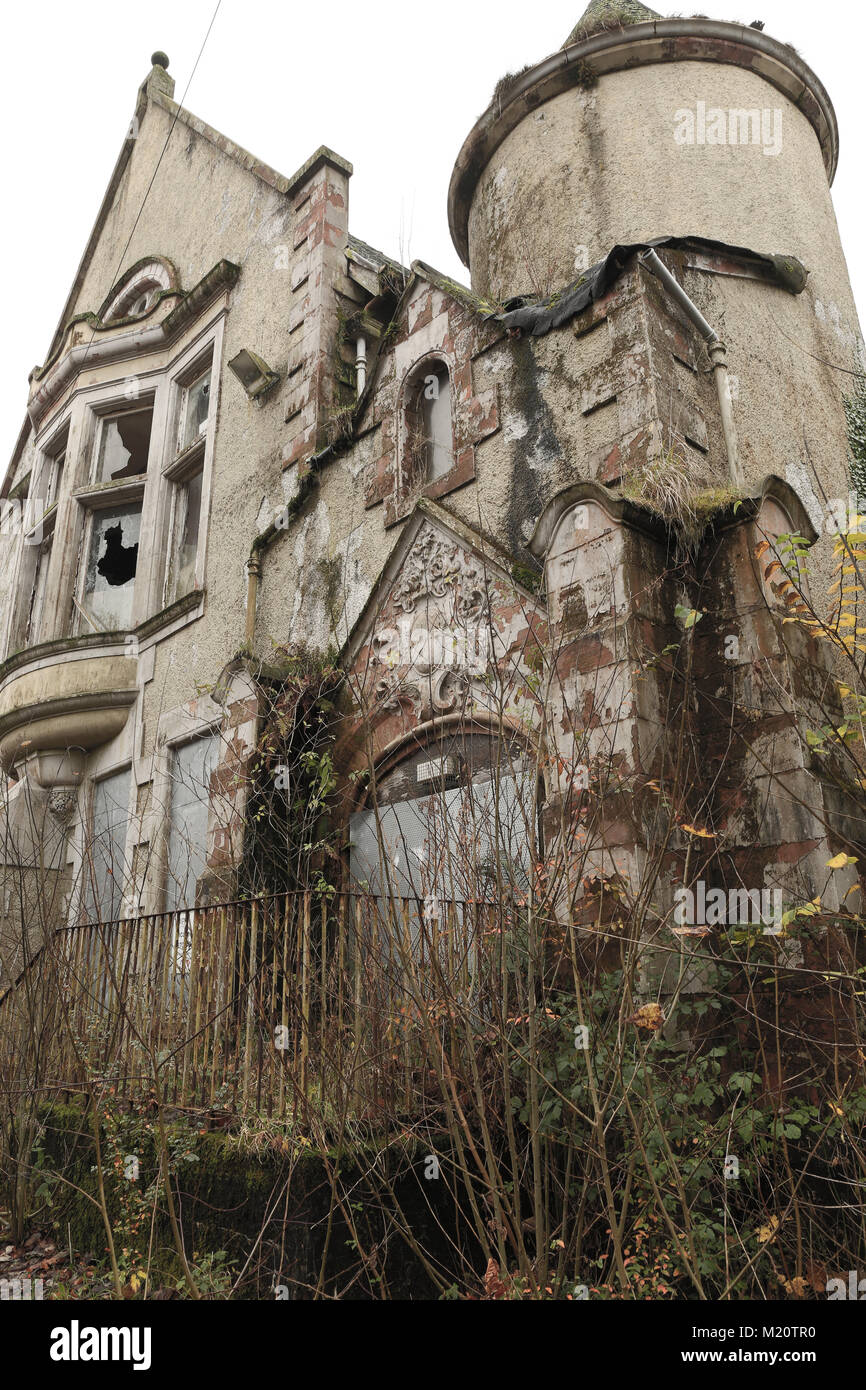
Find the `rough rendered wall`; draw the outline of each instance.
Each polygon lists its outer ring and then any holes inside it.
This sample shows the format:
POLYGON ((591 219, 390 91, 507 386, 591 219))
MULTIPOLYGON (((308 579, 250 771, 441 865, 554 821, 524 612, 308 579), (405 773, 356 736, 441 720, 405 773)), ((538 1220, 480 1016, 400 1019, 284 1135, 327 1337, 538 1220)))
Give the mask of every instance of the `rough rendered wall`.
POLYGON ((543 104, 508 135, 481 176, 470 212, 470 235, 473 288, 495 296, 559 289, 608 253, 612 246, 671 234, 700 236, 759 251, 795 255, 809 271, 807 289, 798 297, 749 281, 682 270, 682 283, 726 343, 739 391, 735 406, 747 483, 777 471, 797 488, 818 523, 811 493, 821 498, 808 458, 811 454, 829 497, 846 496, 846 443, 841 401, 861 338, 818 139, 808 119, 777 90, 750 70, 705 62, 677 62, 607 74, 588 90, 572 89, 543 104), (778 154, 765 154, 763 144, 677 144, 677 113, 698 105, 724 109, 781 112, 781 140, 778 154))
POLYGON ((544 103, 505 138, 482 175, 472 203, 469 228, 473 289, 502 298, 532 289, 532 276, 551 275, 550 291, 572 280, 583 266, 574 262, 581 249, 593 265, 615 245, 670 235, 697 235, 762 251, 792 253, 821 275, 821 297, 836 304, 847 321, 854 312, 820 145, 810 121, 776 89, 751 70, 706 62, 675 62, 604 74, 590 90, 575 88, 544 103), (766 155, 762 144, 677 144, 677 111, 697 111, 698 101, 708 108, 781 111, 781 152, 766 155))

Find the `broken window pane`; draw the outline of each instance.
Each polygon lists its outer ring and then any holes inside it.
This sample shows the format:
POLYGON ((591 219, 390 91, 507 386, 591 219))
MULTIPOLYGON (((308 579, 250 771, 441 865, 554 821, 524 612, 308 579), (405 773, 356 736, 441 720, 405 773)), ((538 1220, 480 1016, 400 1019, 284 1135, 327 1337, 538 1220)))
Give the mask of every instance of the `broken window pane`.
POLYGON ((118 920, 122 913, 127 874, 125 857, 130 785, 130 772, 126 770, 98 782, 93 789, 91 832, 85 847, 83 863, 83 900, 85 921, 111 922, 118 920))
POLYGON ((172 773, 166 901, 166 911, 195 906, 196 885, 206 866, 208 808, 211 775, 216 767, 219 743, 217 735, 209 735, 176 748, 172 761, 172 773))
POLYGON ((167 599, 171 602, 192 591, 195 586, 195 570, 198 542, 202 495, 203 472, 199 471, 177 487, 175 501, 174 536, 167 599))
POLYGON ((181 441, 181 452, 187 448, 205 433, 208 424, 211 373, 209 371, 187 388, 184 417, 184 426, 181 441))
POLYGON ((104 482, 143 475, 147 470, 152 422, 152 409, 146 409, 104 419, 101 428, 96 482, 104 482))
POLYGON ((141 515, 141 502, 123 508, 93 513, 82 606, 97 628, 108 631, 124 630, 131 623, 141 515))

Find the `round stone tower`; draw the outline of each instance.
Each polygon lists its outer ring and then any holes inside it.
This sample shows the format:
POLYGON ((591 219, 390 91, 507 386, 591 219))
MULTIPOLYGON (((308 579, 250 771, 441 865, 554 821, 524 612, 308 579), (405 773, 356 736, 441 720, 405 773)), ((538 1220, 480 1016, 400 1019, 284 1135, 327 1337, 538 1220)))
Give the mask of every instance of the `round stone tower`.
POLYGON ((772 39, 757 28, 699 18, 663 19, 635 0, 594 0, 560 51, 503 84, 463 145, 450 185, 449 214, 452 237, 478 292, 500 300, 528 292, 544 293, 563 287, 617 244, 647 241, 667 235, 702 237, 754 250, 795 255, 821 280, 822 294, 852 326, 856 319, 829 191, 837 163, 838 137, 833 106, 821 82, 791 46, 772 39))

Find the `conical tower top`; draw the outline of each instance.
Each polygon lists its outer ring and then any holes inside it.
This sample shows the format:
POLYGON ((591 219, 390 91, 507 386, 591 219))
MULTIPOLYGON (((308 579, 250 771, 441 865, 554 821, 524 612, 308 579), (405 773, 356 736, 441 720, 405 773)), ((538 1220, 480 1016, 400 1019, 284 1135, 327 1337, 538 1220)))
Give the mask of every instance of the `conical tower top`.
POLYGON ((616 29, 628 25, 660 19, 660 15, 637 0, 592 0, 583 15, 569 35, 563 47, 567 47, 604 29, 616 29))

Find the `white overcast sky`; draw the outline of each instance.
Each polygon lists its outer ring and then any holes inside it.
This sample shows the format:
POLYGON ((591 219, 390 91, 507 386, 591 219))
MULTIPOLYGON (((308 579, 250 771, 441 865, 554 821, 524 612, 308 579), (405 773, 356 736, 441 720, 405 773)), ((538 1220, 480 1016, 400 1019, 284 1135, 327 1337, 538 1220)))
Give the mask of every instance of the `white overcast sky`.
MULTIPOLYGON (((278 0, 223 0, 185 102, 192 111, 287 176, 323 143, 353 162, 350 223, 353 233, 405 261, 416 257, 467 281, 448 234, 446 200, 450 174, 460 147, 501 76, 558 50, 586 6, 578 0, 546 0, 543 4, 449 0, 416 4, 377 0, 285 4, 278 0)), ((108 0, 44 0, 38 5, 7 4, 4 21, 6 59, 0 91, 6 195, 2 236, 6 277, 0 408, 0 452, 4 469, 25 414, 28 371, 44 358, 133 111, 136 93, 156 48, 168 53, 178 99, 182 99, 217 0, 150 0, 143 6, 108 0)), ((794 45, 828 88, 839 120, 841 156, 833 197, 862 319, 866 311, 866 262, 861 252, 866 205, 863 53, 866 46, 866 6, 859 0, 699 0, 694 7, 716 19, 764 20, 767 34, 794 45)), ((678 13, 656 3, 663 16, 678 13)))

